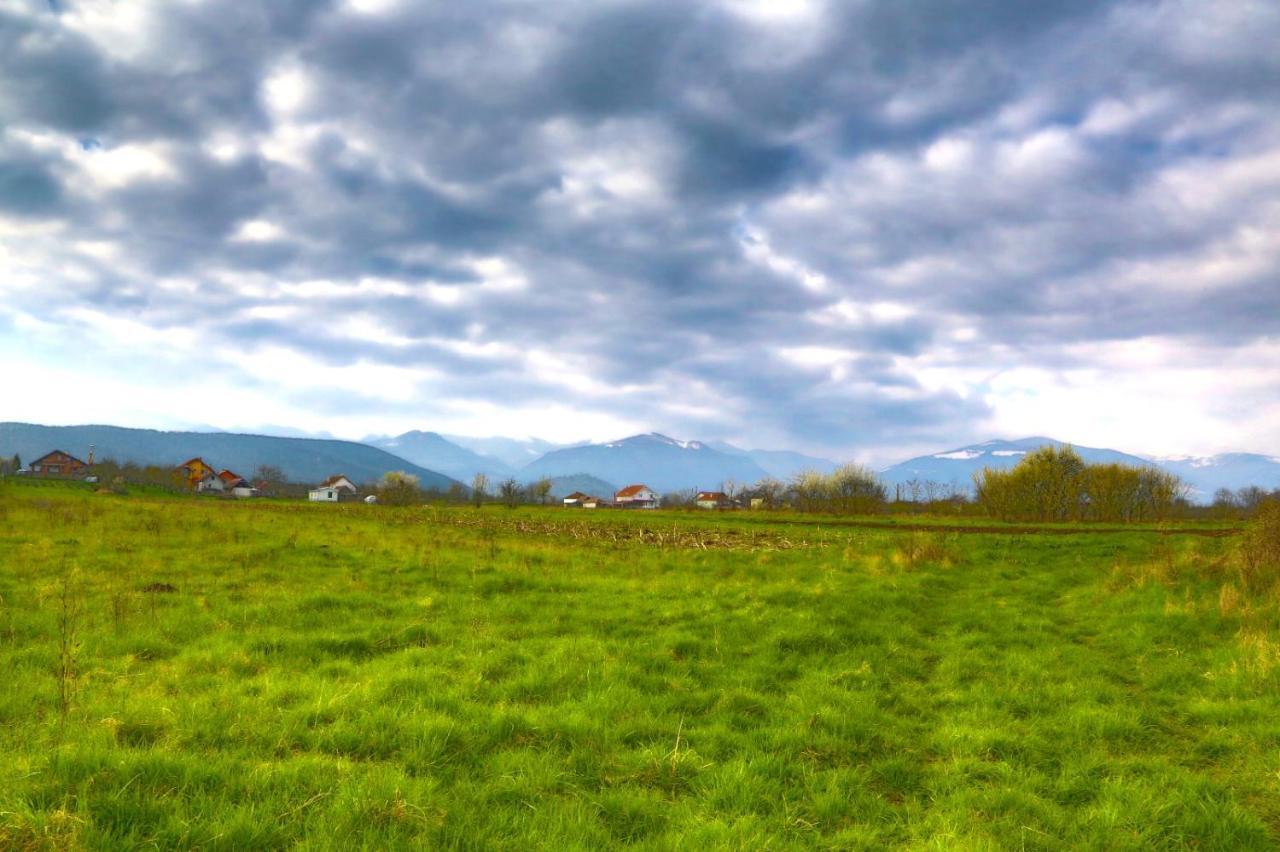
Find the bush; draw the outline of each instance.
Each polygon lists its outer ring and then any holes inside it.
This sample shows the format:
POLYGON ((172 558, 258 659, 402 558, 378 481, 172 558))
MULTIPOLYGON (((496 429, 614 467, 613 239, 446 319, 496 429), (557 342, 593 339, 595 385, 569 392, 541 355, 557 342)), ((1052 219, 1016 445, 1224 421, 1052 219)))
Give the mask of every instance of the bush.
POLYGON ((795 476, 792 487, 795 505, 798 510, 808 512, 830 512, 844 514, 867 514, 881 512, 886 505, 887 490, 871 470, 856 464, 847 464, 827 476, 814 471, 807 471, 795 476))
POLYGON ((1175 475, 1153 468, 1113 464, 1088 464, 1069 446, 1043 447, 1025 456, 1014 468, 1007 470, 985 469, 974 477, 977 500, 991 516, 1004 520, 1055 522, 1072 521, 1141 522, 1167 519, 1181 503, 1183 485, 1175 475))
POLYGON ((378 492, 379 503, 394 506, 416 505, 422 502, 422 494, 417 477, 402 471, 388 471, 383 477, 381 486, 378 492))
POLYGON ((1280 500, 1270 499, 1259 505, 1255 516, 1245 531, 1240 547, 1242 584, 1250 591, 1258 592, 1275 585, 1280 578, 1280 500))

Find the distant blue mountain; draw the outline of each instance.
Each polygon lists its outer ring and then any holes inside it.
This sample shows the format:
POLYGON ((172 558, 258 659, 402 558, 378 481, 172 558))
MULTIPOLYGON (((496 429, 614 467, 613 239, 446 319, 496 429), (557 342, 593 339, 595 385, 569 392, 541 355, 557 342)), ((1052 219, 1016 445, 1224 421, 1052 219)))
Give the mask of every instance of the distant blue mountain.
POLYGON ((1157 464, 1179 476, 1193 488, 1193 498, 1198 502, 1211 502, 1215 491, 1221 488, 1227 488, 1234 491, 1246 486, 1256 486, 1269 490, 1280 488, 1280 458, 1248 453, 1227 453, 1206 457, 1168 457, 1152 459, 1157 464))
MULTIPOLYGON (((944 486, 953 486, 966 493, 972 490, 973 475, 985 468, 1006 469, 1014 466, 1029 452, 1044 446, 1063 446, 1064 442, 1050 438, 1037 436, 1014 440, 994 440, 929 455, 916 457, 884 469, 880 477, 891 486, 900 484, 905 485, 912 481, 938 483, 944 486)), ((1119 463, 1138 466, 1151 466, 1152 462, 1140 457, 1114 450, 1071 445, 1086 461, 1094 463, 1119 463)))
POLYGON ((412 431, 393 437, 366 439, 366 443, 397 455, 425 468, 435 470, 464 483, 470 483, 476 473, 483 473, 491 480, 498 480, 517 475, 513 467, 498 459, 476 453, 453 442, 434 432, 412 431))
POLYGON ((346 441, 227 433, 173 432, 97 425, 55 426, 0 422, 0 457, 19 453, 25 464, 57 448, 85 460, 92 445, 98 459, 173 467, 195 456, 202 457, 211 465, 232 470, 247 478, 259 464, 279 467, 292 482, 314 483, 341 472, 357 483, 373 483, 388 471, 401 470, 416 475, 425 489, 447 490, 453 482, 449 477, 365 444, 346 441))
POLYGON ((789 451, 755 449, 747 450, 722 441, 707 441, 707 445, 726 454, 742 456, 749 458, 762 468, 771 476, 785 482, 802 472, 811 471, 827 474, 835 470, 839 465, 831 460, 789 451))
POLYGON ((556 443, 536 438, 481 437, 477 438, 452 434, 442 436, 455 444, 483 456, 499 460, 512 469, 520 469, 549 452, 569 447, 586 445, 589 441, 570 444, 556 443))
POLYGON ((719 489, 727 480, 749 485, 767 476, 767 472, 750 458, 721 452, 699 441, 680 441, 654 432, 612 442, 562 449, 549 452, 520 471, 523 479, 587 474, 621 486, 642 482, 660 493, 694 488, 719 489))
MULTIPOLYGON (((1215 490, 1225 487, 1234 490, 1253 485, 1270 490, 1280 487, 1280 459, 1255 454, 1233 453, 1207 457, 1144 457, 1115 450, 1071 445, 1085 460, 1094 463, 1118 463, 1136 466, 1153 466, 1177 474, 1189 488, 1191 501, 1203 503, 1211 501, 1215 490)), ((1063 446, 1065 442, 1038 436, 1014 440, 995 440, 911 459, 884 469, 880 477, 891 486, 917 481, 922 483, 930 481, 956 487, 965 492, 971 492, 973 475, 986 467, 1004 469, 1012 467, 1028 452, 1043 446, 1063 446)))

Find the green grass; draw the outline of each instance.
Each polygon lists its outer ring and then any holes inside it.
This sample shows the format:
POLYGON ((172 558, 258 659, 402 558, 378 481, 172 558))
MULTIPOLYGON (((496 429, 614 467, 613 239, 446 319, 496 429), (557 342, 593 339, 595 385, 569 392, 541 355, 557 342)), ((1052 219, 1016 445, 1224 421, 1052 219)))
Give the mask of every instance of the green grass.
POLYGON ((1053 535, 939 532, 795 522, 786 516, 316 506, 91 494, 86 489, 8 487, 0 498, 0 848, 597 848, 628 844, 643 848, 1272 848, 1280 838, 1280 652, 1276 601, 1234 593, 1231 540, 1168 531, 1053 535), (59 707, 59 619, 70 612, 71 702, 59 707))

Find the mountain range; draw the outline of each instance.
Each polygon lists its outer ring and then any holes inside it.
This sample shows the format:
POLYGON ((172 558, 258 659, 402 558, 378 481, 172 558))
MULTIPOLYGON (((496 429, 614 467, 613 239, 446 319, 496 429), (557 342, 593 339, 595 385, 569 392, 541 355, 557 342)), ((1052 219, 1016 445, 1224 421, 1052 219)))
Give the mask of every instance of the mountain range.
MULTIPOLYGON (((786 481, 805 469, 828 473, 837 466, 834 461, 789 451, 746 449, 721 441, 683 441, 653 432, 598 444, 558 444, 534 438, 517 439, 496 437, 467 439, 426 431, 411 431, 398 436, 369 438, 363 443, 342 440, 213 432, 168 432, 107 426, 48 426, 0 422, 0 457, 19 453, 28 462, 56 447, 84 457, 93 444, 98 458, 174 466, 195 455, 204 456, 211 463, 249 476, 258 464, 276 465, 294 482, 312 482, 340 472, 359 482, 372 482, 391 469, 416 474, 426 489, 445 490, 456 481, 469 485, 476 473, 484 473, 493 485, 509 477, 525 483, 546 477, 552 480, 552 495, 560 496, 577 490, 606 497, 623 485, 642 482, 660 492, 721 488, 728 480, 747 486, 769 476, 786 481)), ((1237 489, 1254 484, 1269 490, 1280 487, 1280 458, 1241 452, 1205 457, 1158 457, 1073 445, 1087 461, 1156 466, 1177 474, 1187 483, 1194 501, 1209 502, 1218 488, 1237 489)), ((1062 446, 1061 440, 1037 436, 1014 440, 994 440, 910 459, 883 469, 879 475, 892 489, 931 482, 969 492, 973 475, 984 467, 1011 468, 1028 452, 1045 445, 1062 446)))
POLYGON ((724 453, 698 441, 681 441, 656 433, 649 433, 607 443, 552 450, 521 470, 526 479, 584 473, 621 485, 643 483, 660 492, 694 489, 718 490, 726 480, 733 480, 745 486, 766 477, 768 472, 748 456, 724 453))
POLYGON ((383 450, 360 443, 339 440, 284 437, 230 433, 173 432, 97 425, 51 426, 8 422, 0 424, 0 455, 11 456, 17 452, 26 464, 57 448, 85 460, 92 445, 97 459, 174 467, 195 456, 203 457, 209 464, 249 477, 258 465, 278 466, 292 482, 314 483, 341 472, 357 483, 375 482, 387 471, 402 470, 418 476, 423 488, 446 491, 454 481, 443 474, 410 463, 383 450))
POLYGON ((1211 500, 1215 491, 1221 488, 1236 490, 1244 486, 1254 485, 1271 490, 1280 488, 1280 458, 1248 453, 1226 453, 1207 457, 1168 457, 1151 459, 1159 466, 1178 475, 1194 489, 1193 498, 1199 502, 1207 502, 1211 500))
MULTIPOLYGON (((1233 490, 1252 485, 1270 489, 1280 488, 1280 459, 1256 454, 1230 453, 1207 457, 1165 457, 1141 456, 1110 449, 1071 445, 1086 461, 1094 463, 1119 463, 1134 466, 1153 466, 1177 474, 1190 489, 1190 500, 1202 503, 1211 502, 1215 490, 1226 487, 1233 490)), ((971 491, 973 475, 986 467, 1001 469, 1013 467, 1026 453, 1043 446, 1063 446, 1064 442, 1052 438, 1036 436, 1015 440, 994 440, 910 459, 884 469, 879 475, 889 486, 906 485, 912 481, 938 483, 948 488, 953 486, 966 493, 971 491)))
POLYGON ((469 484, 477 473, 483 473, 491 480, 495 481, 517 476, 517 468, 498 458, 481 454, 460 445, 435 432, 411 431, 395 437, 366 439, 366 443, 410 461, 425 468, 437 471, 464 483, 469 484))

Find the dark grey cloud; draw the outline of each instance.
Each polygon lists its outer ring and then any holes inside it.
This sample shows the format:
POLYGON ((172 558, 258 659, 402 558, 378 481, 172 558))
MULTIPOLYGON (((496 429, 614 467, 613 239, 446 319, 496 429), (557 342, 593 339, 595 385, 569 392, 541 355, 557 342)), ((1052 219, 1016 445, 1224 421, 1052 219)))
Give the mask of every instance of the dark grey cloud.
MULTIPOLYGON (((196 329, 208 353, 290 350, 326 367, 403 369, 413 389, 360 398, 363 411, 430 418, 451 402, 533 407, 544 399, 646 428, 709 436, 758 428, 772 440, 837 449, 975 438, 1001 420, 987 375, 1010 368, 1054 369, 1089 364, 1091 348, 1154 337, 1218 350, 1269 344, 1280 331, 1280 222, 1279 7, 1243 1, 1207 6, 1179 0, 812 3, 795 15, 759 15, 748 2, 389 4, 366 15, 341 2, 141 4, 124 24, 102 3, 0 3, 0 219, 45 226, 21 246, 16 281, 45 277, 45 290, 13 283, 4 294, 13 311, 28 311, 54 287, 63 297, 63 323, 86 323, 81 307, 162 331, 196 329)), ((299 406, 322 407, 353 393, 318 385, 290 392, 299 406)), ((266 390, 272 379, 234 360, 213 367, 266 390)))
POLYGON ((32 217, 46 216, 56 211, 62 199, 62 188, 57 178, 39 158, 0 154, 0 210, 19 216, 32 217))

